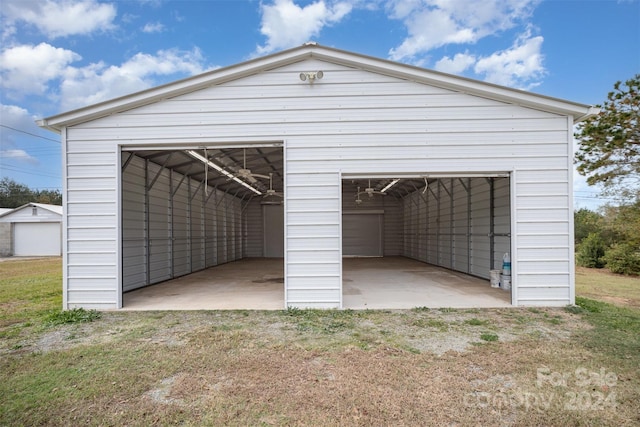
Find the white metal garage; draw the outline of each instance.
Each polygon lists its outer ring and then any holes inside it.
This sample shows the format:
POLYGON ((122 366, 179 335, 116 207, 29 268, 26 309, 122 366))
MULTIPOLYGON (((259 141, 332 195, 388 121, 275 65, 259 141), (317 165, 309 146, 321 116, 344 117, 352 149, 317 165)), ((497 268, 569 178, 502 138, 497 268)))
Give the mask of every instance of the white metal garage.
POLYGON ((504 252, 512 253, 512 304, 517 305, 564 305, 574 301, 572 202, 572 125, 592 113, 592 107, 311 44, 46 119, 40 125, 61 133, 64 150, 64 189, 66 196, 64 307, 121 308, 123 291, 138 288, 237 259, 284 254, 284 306, 342 308, 343 256, 404 256, 484 278, 500 263, 504 252), (283 206, 282 233, 278 226, 278 210, 273 206, 283 206))
POLYGON ((61 239, 62 231, 62 206, 34 203, 30 203, 0 215, 0 223, 11 223, 10 237, 13 256, 60 256, 62 249, 61 239))

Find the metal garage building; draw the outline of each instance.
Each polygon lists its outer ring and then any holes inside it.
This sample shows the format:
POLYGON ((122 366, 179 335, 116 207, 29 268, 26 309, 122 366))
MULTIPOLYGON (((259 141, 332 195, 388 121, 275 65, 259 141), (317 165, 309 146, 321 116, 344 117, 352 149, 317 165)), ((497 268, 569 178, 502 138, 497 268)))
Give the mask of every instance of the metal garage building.
POLYGON ((0 215, 0 223, 10 225, 8 232, 8 244, 9 249, 8 254, 15 256, 60 256, 63 251, 61 245, 63 206, 37 203, 29 203, 1 214, 0 215))
POLYGON ((574 302, 572 175, 572 125, 593 113, 592 107, 307 43, 296 48, 42 120, 40 125, 62 134, 65 206, 64 223, 64 307, 122 308, 123 293, 234 260, 253 257, 284 257, 284 306, 341 308, 343 298, 343 257, 348 256, 403 256, 486 279, 491 268, 500 268, 503 253, 511 253, 513 274, 511 300, 513 305, 564 305, 574 302))

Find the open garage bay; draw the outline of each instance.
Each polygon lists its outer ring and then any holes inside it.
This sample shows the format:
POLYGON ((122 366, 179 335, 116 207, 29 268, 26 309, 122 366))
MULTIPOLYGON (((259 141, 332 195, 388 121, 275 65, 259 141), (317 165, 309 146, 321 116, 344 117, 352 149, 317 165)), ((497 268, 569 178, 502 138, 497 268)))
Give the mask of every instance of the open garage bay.
MULTIPOLYGON (((402 257, 387 257, 383 258, 345 258, 343 266, 343 307, 350 309, 407 309, 415 307, 444 307, 461 308, 484 307, 505 307, 510 305, 510 293, 489 287, 489 281, 402 257)), ((124 309, 135 310, 175 310, 254 309, 275 310, 284 308, 283 259, 247 258, 241 260, 214 267, 179 278, 126 293, 124 297, 124 309)))

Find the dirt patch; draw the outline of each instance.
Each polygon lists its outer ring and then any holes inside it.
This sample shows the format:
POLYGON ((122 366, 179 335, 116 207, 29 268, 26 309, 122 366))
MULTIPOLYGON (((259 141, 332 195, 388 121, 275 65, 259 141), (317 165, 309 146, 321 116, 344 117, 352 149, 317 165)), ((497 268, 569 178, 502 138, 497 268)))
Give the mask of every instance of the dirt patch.
POLYGON ((598 412, 566 412, 565 393, 575 389, 536 385, 537 369, 544 368, 565 375, 582 366, 597 373, 600 366, 589 349, 575 343, 576 335, 588 328, 580 316, 561 309, 509 309, 479 310, 307 311, 258 312, 240 311, 210 312, 106 312, 94 323, 53 327, 24 337, 21 350, 3 349, 3 360, 26 364, 15 368, 17 373, 33 367, 35 375, 52 375, 55 381, 37 400, 39 406, 24 410, 21 420, 44 425, 94 424, 111 425, 296 425, 358 426, 373 425, 556 425, 625 424, 637 396, 633 384, 638 378, 630 376, 615 390, 623 397, 617 412, 608 409, 598 412), (495 334, 499 341, 490 342, 481 339, 484 334, 495 334), (51 400, 48 393, 53 391, 64 400, 51 400))

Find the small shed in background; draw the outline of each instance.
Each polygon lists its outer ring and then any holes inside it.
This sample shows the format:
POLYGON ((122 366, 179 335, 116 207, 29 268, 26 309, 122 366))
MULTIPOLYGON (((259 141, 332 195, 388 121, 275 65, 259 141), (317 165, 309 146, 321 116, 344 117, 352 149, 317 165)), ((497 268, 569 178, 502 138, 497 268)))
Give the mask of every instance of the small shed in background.
POLYGON ((7 256, 60 256, 62 252, 61 248, 62 218, 63 210, 62 206, 36 203, 29 203, 19 207, 0 214, 0 228, 2 244, 0 255, 7 256))

